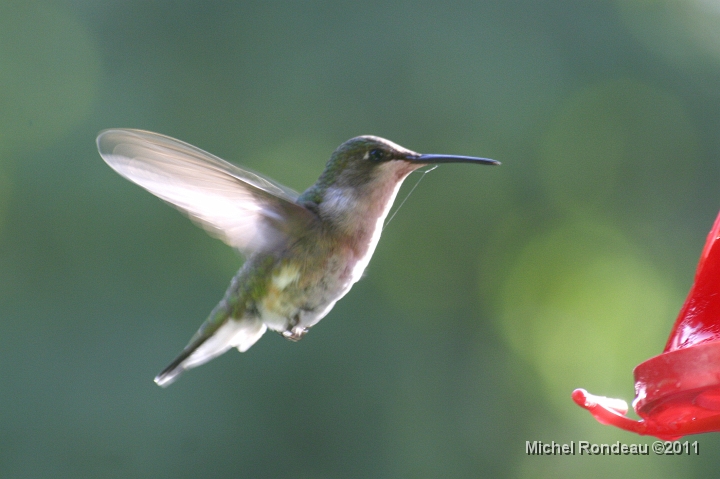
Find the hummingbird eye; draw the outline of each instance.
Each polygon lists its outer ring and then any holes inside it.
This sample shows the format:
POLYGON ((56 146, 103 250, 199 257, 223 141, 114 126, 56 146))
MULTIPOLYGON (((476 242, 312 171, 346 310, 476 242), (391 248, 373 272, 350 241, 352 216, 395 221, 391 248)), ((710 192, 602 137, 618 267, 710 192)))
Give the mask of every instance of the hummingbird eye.
POLYGON ((384 160, 385 158, 385 153, 382 149, 376 148, 369 151, 369 157, 372 161, 379 162, 384 160))

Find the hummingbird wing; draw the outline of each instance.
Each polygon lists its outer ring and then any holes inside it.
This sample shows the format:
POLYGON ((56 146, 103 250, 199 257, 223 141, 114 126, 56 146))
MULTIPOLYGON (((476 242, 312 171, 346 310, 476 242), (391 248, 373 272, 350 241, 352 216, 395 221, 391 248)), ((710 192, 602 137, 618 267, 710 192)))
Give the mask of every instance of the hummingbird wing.
POLYGON ((257 174, 234 165, 191 145, 164 135, 140 130, 124 129, 102 130, 97 139, 98 150, 105 162, 119 174, 179 209, 211 234, 246 254, 271 249, 286 241, 302 225, 316 220, 314 214, 296 202, 297 193, 257 174))

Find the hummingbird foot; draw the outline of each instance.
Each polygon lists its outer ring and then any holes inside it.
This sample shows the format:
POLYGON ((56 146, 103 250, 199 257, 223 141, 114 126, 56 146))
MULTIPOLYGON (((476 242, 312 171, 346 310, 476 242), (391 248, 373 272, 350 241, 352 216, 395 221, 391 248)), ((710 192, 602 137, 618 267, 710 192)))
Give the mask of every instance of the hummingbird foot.
POLYGON ((281 333, 283 337, 291 341, 296 342, 300 340, 308 332, 308 328, 296 326, 294 326, 287 329, 281 333))
POLYGON ((300 340, 308 331, 308 327, 299 326, 300 318, 300 314, 299 313, 290 318, 285 330, 280 333, 285 338, 291 341, 296 342, 300 340))

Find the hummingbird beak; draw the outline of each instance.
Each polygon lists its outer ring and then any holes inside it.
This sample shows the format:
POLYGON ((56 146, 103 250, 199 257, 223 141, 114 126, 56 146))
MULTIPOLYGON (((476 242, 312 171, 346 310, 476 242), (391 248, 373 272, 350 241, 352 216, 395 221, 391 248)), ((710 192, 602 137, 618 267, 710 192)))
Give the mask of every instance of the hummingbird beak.
POLYGON ((492 159, 474 157, 436 154, 424 154, 420 155, 414 154, 402 158, 411 163, 424 164, 458 163, 470 163, 492 165, 500 165, 500 162, 492 159))

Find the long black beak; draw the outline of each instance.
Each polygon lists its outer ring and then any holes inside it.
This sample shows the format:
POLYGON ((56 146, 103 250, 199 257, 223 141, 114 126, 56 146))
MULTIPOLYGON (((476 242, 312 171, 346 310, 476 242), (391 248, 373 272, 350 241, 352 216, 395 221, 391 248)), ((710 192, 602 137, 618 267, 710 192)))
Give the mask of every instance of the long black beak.
POLYGON ((450 163, 470 163, 492 165, 500 165, 500 162, 492 159, 474 157, 436 154, 424 154, 420 155, 416 155, 405 157, 406 161, 413 163, 431 164, 450 163))

